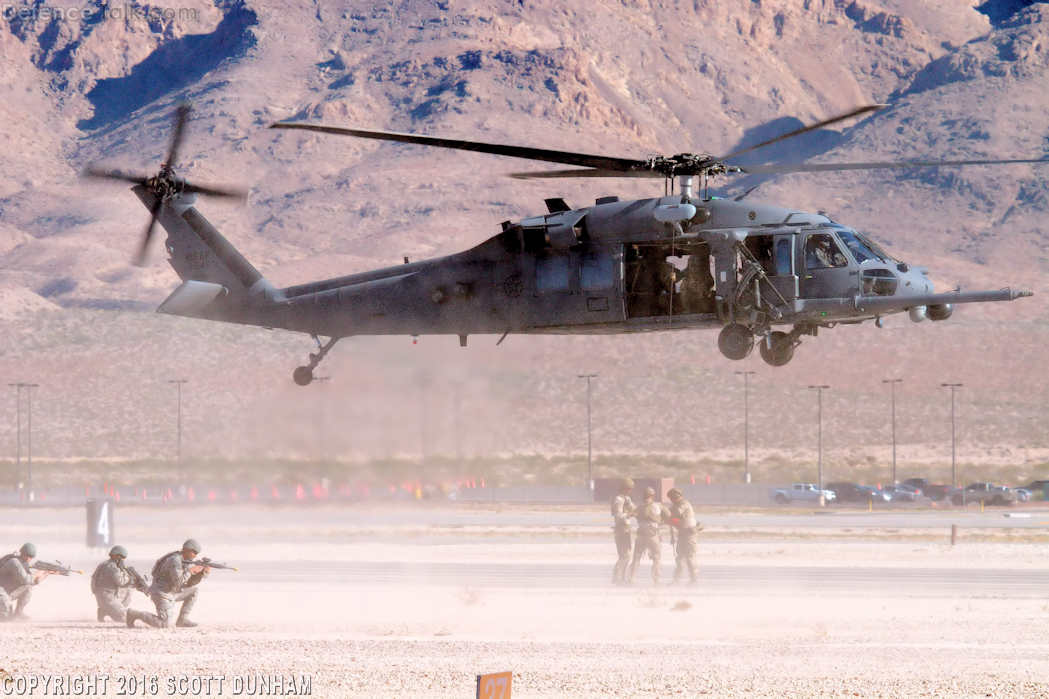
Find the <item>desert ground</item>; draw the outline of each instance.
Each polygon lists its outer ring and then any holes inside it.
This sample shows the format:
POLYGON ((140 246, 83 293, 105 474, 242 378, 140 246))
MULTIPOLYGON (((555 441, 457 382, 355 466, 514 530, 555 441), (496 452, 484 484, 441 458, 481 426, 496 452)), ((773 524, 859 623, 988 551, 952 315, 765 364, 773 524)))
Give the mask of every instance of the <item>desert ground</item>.
MULTIPOLYGON (((823 696, 1049 696, 1049 553, 1041 542, 1049 511, 924 512, 815 515, 810 511, 706 512, 700 549, 701 581, 697 587, 652 587, 647 560, 630 589, 608 583, 614 552, 604 507, 398 506, 309 509, 255 507, 172 509, 124 507, 117 514, 117 540, 130 549, 129 563, 147 572, 153 560, 191 536, 202 540, 204 555, 238 566, 238 571, 214 571, 203 584, 193 629, 157 630, 97 622, 87 577, 104 554, 84 548, 84 513, 77 508, 0 510, 0 530, 9 549, 32 539, 44 561, 59 559, 84 570, 84 575, 44 580, 29 607, 30 622, 0 625, 0 667, 12 676, 108 674, 108 694, 116 695, 115 677, 158 676, 161 696, 168 677, 307 675, 312 695, 327 697, 473 697, 476 674, 512 670, 514 697, 823 696), (951 523, 960 525, 959 543, 950 547, 951 523)), ((664 581, 674 567, 668 540, 664 542, 664 581)), ((136 593, 134 607, 147 609, 147 598, 136 593)))

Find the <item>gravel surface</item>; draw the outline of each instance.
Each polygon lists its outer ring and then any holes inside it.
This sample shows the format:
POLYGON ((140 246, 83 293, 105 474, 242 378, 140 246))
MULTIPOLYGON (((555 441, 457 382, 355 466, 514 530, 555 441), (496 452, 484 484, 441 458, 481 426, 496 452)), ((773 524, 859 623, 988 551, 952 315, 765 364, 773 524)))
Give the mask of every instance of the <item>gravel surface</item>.
MULTIPOLYGON (((634 589, 607 586, 461 587, 406 581, 393 585, 348 582, 313 564, 329 560, 473 563, 610 562, 609 548, 583 542, 431 544, 427 542, 345 543, 319 529, 312 542, 269 549, 238 528, 236 511, 200 510, 191 531, 132 536, 131 557, 141 568, 191 534, 203 540, 206 555, 271 567, 278 576, 271 582, 246 572, 216 571, 205 581, 194 618, 202 624, 198 629, 151 630, 96 622, 86 577, 47 579, 35 592, 28 623, 0 625, 0 668, 14 676, 92 674, 158 676, 160 696, 166 696, 166 678, 225 675, 224 696, 232 695, 232 676, 309 675, 314 697, 471 697, 477 673, 513 670, 515 697, 828 696, 914 697, 918 696, 1049 697, 1049 596, 1003 590, 979 595, 895 587, 891 592, 779 589, 742 583, 734 590, 648 587, 647 561, 634 589)), ((956 547, 868 542, 831 544, 746 542, 702 547, 700 561, 712 565, 822 566, 900 568, 908 571, 1001 567, 1019 572, 1044 570, 1046 561, 1040 546, 982 543, 956 547)), ((18 532, 36 540, 45 561, 58 551, 88 562, 96 560, 56 532, 26 525, 18 532)), ((274 511, 271 526, 295 528, 295 511, 274 511)), ((133 533, 136 514, 124 511, 122 532, 133 533)), ((136 593, 134 607, 145 610, 149 601, 136 593)), ((108 695, 118 695, 111 678, 108 695)))

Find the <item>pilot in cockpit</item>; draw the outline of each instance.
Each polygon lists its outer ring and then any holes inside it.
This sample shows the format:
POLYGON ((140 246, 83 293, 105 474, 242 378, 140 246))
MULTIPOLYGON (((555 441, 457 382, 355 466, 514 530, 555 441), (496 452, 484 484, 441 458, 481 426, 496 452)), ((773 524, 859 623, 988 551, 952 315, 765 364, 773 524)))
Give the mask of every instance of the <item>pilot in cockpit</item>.
POLYGON ((812 269, 846 267, 848 263, 847 259, 835 242, 830 234, 815 234, 809 236, 806 241, 805 252, 806 267, 812 269))

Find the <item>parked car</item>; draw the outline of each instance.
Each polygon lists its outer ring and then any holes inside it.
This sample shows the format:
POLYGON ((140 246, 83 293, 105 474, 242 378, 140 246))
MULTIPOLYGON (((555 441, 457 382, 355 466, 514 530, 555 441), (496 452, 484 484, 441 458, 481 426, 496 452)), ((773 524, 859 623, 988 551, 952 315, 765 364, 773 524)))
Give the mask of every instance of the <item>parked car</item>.
POLYGON ((890 484, 881 488, 883 492, 889 494, 892 501, 907 502, 913 502, 924 496, 921 491, 916 488, 903 484, 890 484))
POLYGON ((867 494, 865 498, 861 496, 861 500, 868 500, 875 503, 887 503, 891 501, 892 497, 890 494, 872 486, 858 486, 861 492, 866 492, 867 494))
POLYGON ((1017 488, 1012 490, 1017 496, 1017 502, 1029 502, 1032 496, 1032 492, 1024 488, 1017 488))
POLYGON ((922 478, 912 478, 904 481, 901 485, 907 485, 918 489, 926 496, 935 501, 941 501, 946 498, 951 488, 947 485, 943 484, 932 484, 928 479, 922 478))
POLYGON ((1034 480, 1029 484, 1021 487, 1031 492, 1039 491, 1043 491, 1046 485, 1049 485, 1049 480, 1034 480))
POLYGON ((834 482, 826 485, 825 488, 835 493, 838 502, 859 502, 861 500, 865 502, 869 499, 868 495, 862 492, 858 484, 841 482, 834 482))
MULTIPOLYGON (((803 483, 794 483, 790 488, 770 489, 769 497, 773 499, 780 504, 784 504, 795 501, 817 502, 821 492, 815 484, 803 483)), ((834 492, 824 488, 823 493, 825 502, 830 502, 835 500, 836 496, 834 492)))
POLYGON ((986 482, 978 482, 971 484, 964 489, 964 493, 960 491, 953 492, 951 498, 952 503, 959 506, 969 502, 978 502, 998 506, 1015 504, 1018 498, 1015 492, 1007 487, 999 486, 986 482))

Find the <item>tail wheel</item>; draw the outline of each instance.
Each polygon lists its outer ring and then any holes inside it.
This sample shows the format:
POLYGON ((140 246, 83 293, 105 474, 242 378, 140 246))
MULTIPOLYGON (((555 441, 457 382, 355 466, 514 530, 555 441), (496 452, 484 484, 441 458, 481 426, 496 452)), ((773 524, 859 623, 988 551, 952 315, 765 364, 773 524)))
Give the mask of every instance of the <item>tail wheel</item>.
POLYGON ((952 504, 956 506, 962 506, 964 503, 963 495, 957 494, 952 497, 952 504))
POLYGON ((786 365, 792 358, 795 345, 794 341, 788 333, 776 331, 771 333, 767 339, 762 341, 759 345, 759 349, 762 359, 771 366, 778 367, 786 365))
POLYGON ((300 386, 308 386, 313 380, 313 374, 312 369, 306 366, 300 366, 293 371, 293 379, 296 384, 300 386))
POLYGON ((747 357, 752 351, 755 343, 754 336, 750 329, 742 324, 734 323, 724 327, 720 334, 718 342, 720 350, 725 357, 734 360, 741 360, 747 357))
POLYGON ((992 499, 992 505, 997 506, 1001 506, 1004 504, 1004 500, 1001 495, 995 495, 992 499))

